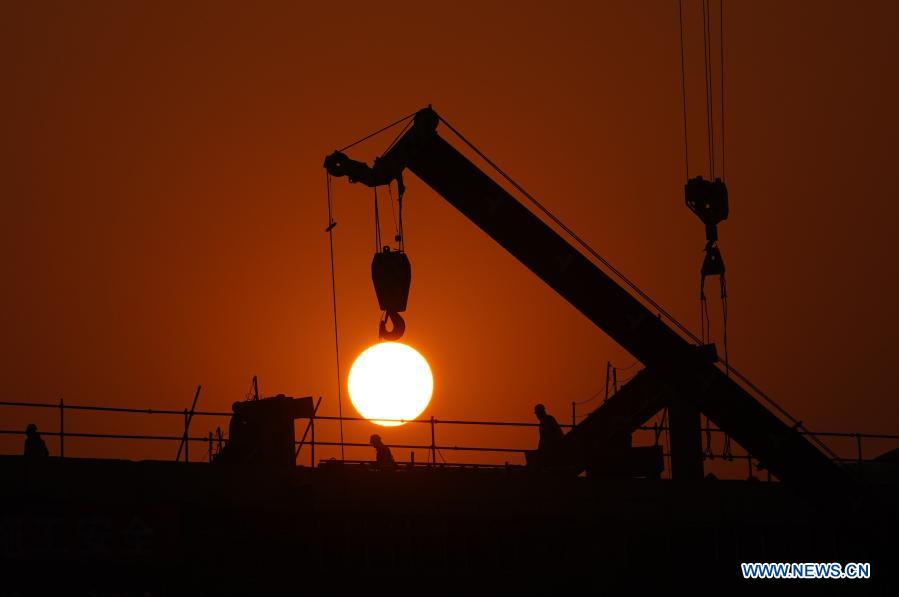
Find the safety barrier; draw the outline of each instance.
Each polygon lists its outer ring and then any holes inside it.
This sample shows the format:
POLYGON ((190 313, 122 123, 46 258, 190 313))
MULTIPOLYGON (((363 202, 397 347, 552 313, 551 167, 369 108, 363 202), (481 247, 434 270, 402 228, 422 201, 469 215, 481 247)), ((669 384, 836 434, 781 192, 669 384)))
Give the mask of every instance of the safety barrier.
MULTIPOLYGON (((58 411, 58 431, 41 431, 42 436, 58 438, 59 456, 65 458, 65 438, 89 438, 115 440, 181 442, 183 450, 179 449, 180 460, 190 462, 190 444, 205 446, 205 460, 210 460, 228 439, 210 432, 205 436, 190 436, 190 425, 193 417, 212 417, 229 418, 232 413, 228 412, 119 407, 67 404, 62 399, 57 403, 0 401, 0 407, 35 409, 53 409, 58 411), (65 429, 65 411, 86 411, 98 413, 124 413, 145 415, 176 416, 183 418, 181 434, 100 433, 71 431, 65 429)), ((485 463, 448 463, 443 456, 443 452, 511 454, 521 455, 534 447, 507 447, 440 444, 437 440, 439 427, 444 426, 468 426, 538 428, 540 423, 474 420, 439 419, 433 417, 411 420, 384 420, 390 422, 429 426, 431 442, 418 444, 388 444, 391 448, 427 451, 430 464, 492 466, 485 463), (438 463, 438 456, 443 459, 444 463, 438 463)), ((316 424, 347 422, 368 422, 362 417, 314 416, 308 420, 307 429, 296 443, 298 457, 304 447, 309 447, 310 465, 315 466, 315 447, 347 447, 366 448, 371 446, 363 443, 316 440, 316 424)), ((899 446, 899 435, 887 434, 833 432, 815 432, 816 440, 822 442, 831 439, 849 440, 855 444, 855 454, 851 459, 833 455, 833 461, 843 463, 864 463, 873 461, 863 444, 870 441, 888 442, 899 446)), ((753 456, 747 453, 733 453, 725 444, 721 452, 712 450, 710 437, 723 435, 722 431, 709 425, 702 430, 708 440, 703 454, 707 460, 746 461, 749 474, 753 474, 753 456)), ((649 432, 654 444, 659 445, 669 429, 666 424, 640 426, 639 431, 649 432)), ((24 430, 0 429, 0 435, 26 435, 24 430)), ((560 425, 569 430, 574 425, 569 423, 560 425)), ((663 450, 664 458, 670 458, 668 450, 663 450)), ((757 463, 754 470, 762 470, 757 463)), ((802 431, 808 436, 812 432, 802 431)))

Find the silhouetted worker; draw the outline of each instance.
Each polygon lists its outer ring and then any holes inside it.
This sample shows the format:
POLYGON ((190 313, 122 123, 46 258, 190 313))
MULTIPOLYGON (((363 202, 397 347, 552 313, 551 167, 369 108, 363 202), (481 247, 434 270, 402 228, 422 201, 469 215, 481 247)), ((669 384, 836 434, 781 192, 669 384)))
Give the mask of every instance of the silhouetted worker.
POLYGON ((388 468, 393 468, 395 464, 392 454, 388 446, 383 443, 380 436, 374 433, 370 438, 370 443, 376 450, 376 461, 379 467, 383 469, 388 468))
POLYGON ((37 426, 32 423, 27 426, 26 431, 26 438, 24 448, 24 456, 31 458, 45 458, 49 456, 49 452, 47 446, 37 430, 37 426))
POLYGON ((544 404, 537 404, 533 410, 539 421, 539 441, 537 451, 546 456, 555 452, 561 447, 564 435, 562 430, 555 418, 547 413, 544 404))

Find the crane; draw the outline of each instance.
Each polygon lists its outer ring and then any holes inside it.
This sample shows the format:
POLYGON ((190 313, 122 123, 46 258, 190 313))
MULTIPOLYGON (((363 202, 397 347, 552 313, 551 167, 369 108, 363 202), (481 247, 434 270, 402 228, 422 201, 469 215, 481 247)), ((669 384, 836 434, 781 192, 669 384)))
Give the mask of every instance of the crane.
POLYGON ((400 197, 404 191, 403 174, 408 169, 645 366, 643 372, 625 386, 617 400, 608 402, 566 436, 575 465, 588 468, 609 445, 604 439, 620 434, 623 425, 628 434, 663 408, 669 408, 672 478, 697 479, 703 476, 700 416, 704 415, 757 458, 760 464, 782 481, 800 484, 836 483, 844 480, 846 472, 806 439, 797 427, 788 425, 716 365, 718 358, 713 344, 697 346, 684 337, 467 158, 437 132, 440 124, 459 134, 429 106, 416 112, 411 125, 386 153, 369 165, 336 151, 326 157, 323 164, 329 175, 372 187, 396 182, 400 197))

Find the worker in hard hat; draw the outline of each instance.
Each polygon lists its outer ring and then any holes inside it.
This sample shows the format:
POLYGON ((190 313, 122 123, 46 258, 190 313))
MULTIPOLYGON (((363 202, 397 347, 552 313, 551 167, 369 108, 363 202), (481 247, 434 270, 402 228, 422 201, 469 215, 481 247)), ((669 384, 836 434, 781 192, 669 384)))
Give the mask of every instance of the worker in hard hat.
POLYGON ((557 420, 551 415, 546 412, 546 407, 542 404, 537 404, 534 408, 534 412, 539 422, 539 440, 536 453, 535 464, 540 468, 550 466, 558 459, 563 440, 564 434, 557 420))
POLYGON ((26 429, 26 438, 24 448, 24 456, 31 458, 45 458, 49 456, 49 452, 46 444, 37 430, 37 426, 31 422, 26 429))
POLYGON ((384 469, 391 469, 395 467, 395 462, 391 452, 388 446, 384 444, 381 438, 377 433, 370 436, 370 443, 376 450, 376 461, 379 468, 384 469))

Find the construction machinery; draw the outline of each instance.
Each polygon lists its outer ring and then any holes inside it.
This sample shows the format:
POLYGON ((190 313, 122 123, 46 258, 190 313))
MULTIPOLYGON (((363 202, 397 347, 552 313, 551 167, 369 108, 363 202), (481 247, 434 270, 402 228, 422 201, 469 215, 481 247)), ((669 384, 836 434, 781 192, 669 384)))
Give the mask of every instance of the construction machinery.
MULTIPOLYGON (((337 151, 327 156, 323 164, 329 175, 373 187, 395 183, 402 198, 404 171, 411 171, 645 366, 642 372, 566 436, 564 459, 576 470, 607 471, 610 456, 626 454, 630 442, 621 440, 664 408, 668 409, 670 424, 671 475, 675 479, 700 479, 704 475, 700 418, 702 414, 756 457, 760 465, 782 481, 796 484, 841 482, 847 473, 807 440, 797 427, 783 421, 717 364, 719 359, 714 345, 692 342, 542 220, 438 133, 441 124, 468 142, 429 106, 416 113, 411 125, 372 166, 337 151)), ((481 157, 486 157, 470 144, 481 157)))
POLYGON ((277 396, 258 398, 233 403, 228 438, 228 442, 216 456, 214 462, 221 464, 248 464, 286 466, 291 467, 295 465, 295 450, 296 442, 294 420, 301 418, 310 418, 315 414, 311 397, 294 398, 279 394, 277 396))

